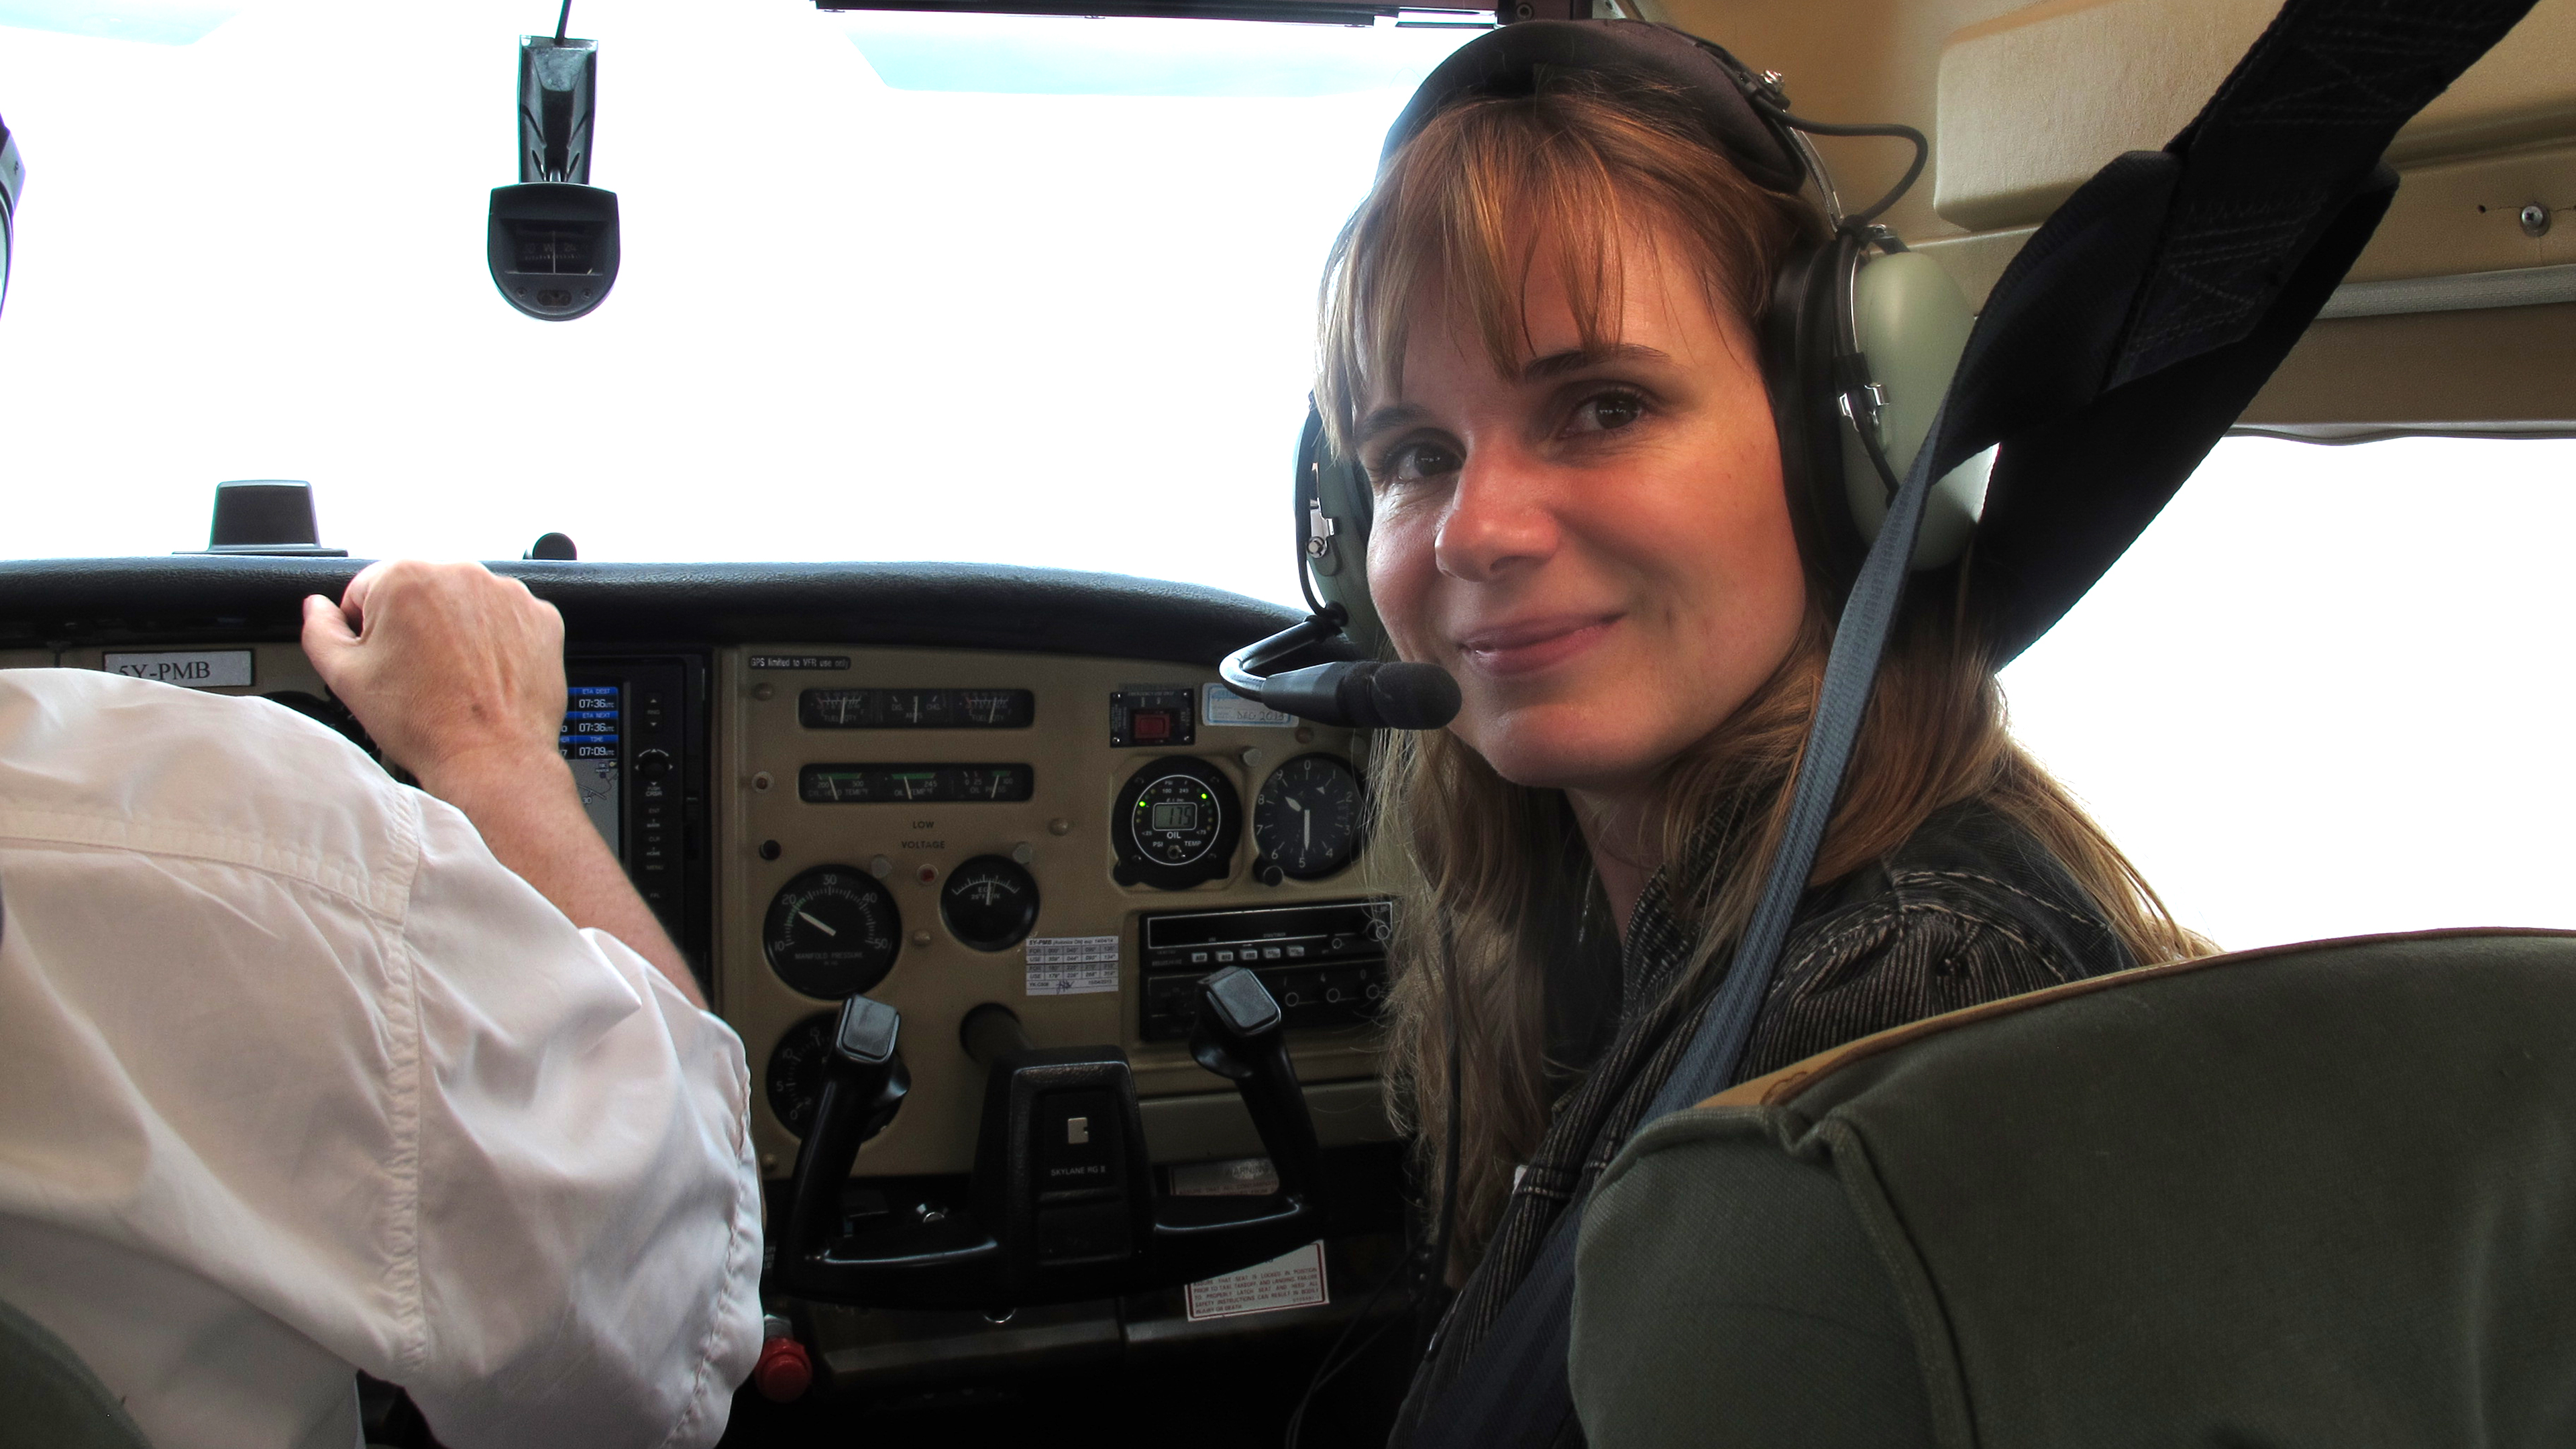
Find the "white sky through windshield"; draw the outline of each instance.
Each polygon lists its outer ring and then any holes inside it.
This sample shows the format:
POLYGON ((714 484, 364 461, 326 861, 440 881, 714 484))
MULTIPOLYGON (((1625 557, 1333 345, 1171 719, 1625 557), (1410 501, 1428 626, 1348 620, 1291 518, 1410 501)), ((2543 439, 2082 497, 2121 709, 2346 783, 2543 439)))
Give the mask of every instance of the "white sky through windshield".
MULTIPOLYGON (((569 532, 589 559, 943 559, 1050 565, 1189 580, 1291 602, 1286 474, 1309 375, 1315 281, 1330 237, 1364 190, 1383 131, 1419 75, 1473 31, 816 13, 804 0, 576 0, 571 33, 601 40, 597 183, 619 192, 626 260, 602 309, 569 325, 523 319, 497 297, 483 264, 488 190, 512 182, 514 37, 551 27, 552 4, 0 0, 0 101, 29 162, 15 277, 0 328, 8 557, 155 554, 203 546, 213 483, 230 477, 311 479, 326 541, 358 553, 513 558, 544 530, 569 532)), ((2566 443, 2412 442, 2334 449, 2228 442, 2111 578, 2006 678, 2021 736, 2087 799, 2182 915, 2229 946, 2439 924, 2576 924, 2576 771, 2559 736, 2576 695, 2560 666, 2576 580, 2551 548, 2576 522, 2566 443)))
POLYGON ((590 559, 985 559, 1165 575, 1276 597, 1295 589, 1284 554, 1236 546, 1285 534, 1282 492, 1310 374, 1315 284, 1331 235, 1365 188, 1384 129, 1420 75, 1473 31, 959 17, 835 17, 796 0, 581 0, 571 30, 601 40, 596 183, 619 193, 625 260, 612 297, 586 320, 538 323, 502 304, 483 263, 488 190, 513 181, 515 36, 551 26, 551 4, 436 5, 254 4, 184 46, 0 28, 0 109, 19 133, 30 171, 0 373, 13 416, 10 471, 23 485, 7 527, 15 556, 150 553, 202 546, 212 483, 245 476, 311 479, 327 541, 356 552, 511 557, 548 528, 570 533, 590 559), (1217 94, 1010 94, 890 88, 870 66, 864 42, 912 84, 1199 88, 1217 94), (1123 72, 1108 64, 1141 30, 1145 51, 1123 72))

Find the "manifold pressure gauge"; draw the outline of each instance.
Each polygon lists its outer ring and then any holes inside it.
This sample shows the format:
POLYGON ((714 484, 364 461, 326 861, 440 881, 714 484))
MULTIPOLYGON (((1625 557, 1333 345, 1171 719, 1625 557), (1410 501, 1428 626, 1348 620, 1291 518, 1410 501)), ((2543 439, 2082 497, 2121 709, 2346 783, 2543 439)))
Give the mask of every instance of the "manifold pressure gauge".
POLYGON ((1287 877, 1312 880, 1337 872, 1352 860, 1360 841, 1361 787, 1350 765, 1335 755, 1318 752, 1293 757, 1273 771, 1258 790, 1252 811, 1253 841, 1262 859, 1287 877))
POLYGON ((1036 923, 1040 901, 1037 883, 1028 871, 1006 856, 986 855, 970 859, 953 868, 939 897, 942 916, 952 934, 964 944, 983 951, 1003 951, 1026 937, 1036 923))
POLYGON ((901 945, 901 917, 891 894, 868 873, 846 865, 824 865, 801 873, 776 893, 764 922, 763 947, 770 966, 788 986, 807 995, 827 999, 840 999, 868 991, 886 976, 901 945))
POLYGON ((1165 889, 1182 889, 1229 876, 1241 828, 1241 798, 1220 770, 1202 759, 1170 755, 1137 769, 1121 790, 1113 811, 1111 836, 1120 861, 1113 874, 1122 885, 1146 884, 1165 889))

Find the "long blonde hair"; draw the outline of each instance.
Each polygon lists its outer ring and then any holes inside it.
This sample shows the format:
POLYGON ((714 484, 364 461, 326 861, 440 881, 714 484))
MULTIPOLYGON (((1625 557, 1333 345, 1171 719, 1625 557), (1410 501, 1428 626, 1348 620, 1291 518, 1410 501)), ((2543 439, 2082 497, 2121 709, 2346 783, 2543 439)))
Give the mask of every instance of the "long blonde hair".
MULTIPOLYGON (((1527 335, 1522 303, 1539 236, 1553 241, 1583 343, 1597 346, 1620 313, 1620 246, 1631 236, 1689 249, 1713 305, 1748 324, 1758 314, 1781 258, 1815 223, 1793 200, 1756 188, 1661 96, 1565 80, 1526 97, 1474 100, 1446 111, 1396 154, 1335 244, 1325 281, 1317 396, 1329 437, 1346 450, 1361 398, 1396 387, 1413 307, 1434 295, 1474 320, 1500 373, 1515 369, 1527 335)), ((1513 785, 1451 733, 1391 733, 1370 762, 1381 833, 1409 854, 1390 1014, 1390 1100, 1415 1139, 1424 1181, 1443 1194, 1450 1099, 1458 1101, 1456 1204, 1460 1257, 1471 1262, 1507 1195, 1512 1167, 1535 1150, 1551 1105, 1544 1004, 1547 961, 1572 950, 1599 898, 1589 853, 1562 791, 1513 785)), ((1977 799, 2025 828, 2062 863, 2141 963, 2205 953, 2209 944, 2178 925, 2144 880, 2068 792, 2010 738, 1992 665, 1964 615, 1964 569, 1917 581, 1891 640, 1811 881, 1830 883, 1897 848, 1941 807, 1977 799)), ((1696 955, 1671 990, 1694 998, 1711 989, 1752 910, 1784 816, 1833 634, 1827 587, 1812 585, 1801 637, 1771 679, 1707 737, 1662 768, 1659 819, 1670 906, 1699 932, 1696 955)))

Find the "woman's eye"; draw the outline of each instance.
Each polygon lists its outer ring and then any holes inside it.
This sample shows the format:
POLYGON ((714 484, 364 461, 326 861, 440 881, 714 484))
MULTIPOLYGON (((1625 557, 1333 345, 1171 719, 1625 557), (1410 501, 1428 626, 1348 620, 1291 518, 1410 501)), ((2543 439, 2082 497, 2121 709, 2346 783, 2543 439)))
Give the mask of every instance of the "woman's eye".
POLYGON ((1400 483, 1436 477, 1457 471, 1460 462, 1451 450, 1436 443, 1417 442, 1398 445, 1386 453, 1372 471, 1373 482, 1381 488, 1400 483))
POLYGON ((1643 399, 1632 393, 1612 392, 1586 399, 1575 408, 1567 432, 1607 432, 1627 427, 1638 421, 1646 411, 1643 399))

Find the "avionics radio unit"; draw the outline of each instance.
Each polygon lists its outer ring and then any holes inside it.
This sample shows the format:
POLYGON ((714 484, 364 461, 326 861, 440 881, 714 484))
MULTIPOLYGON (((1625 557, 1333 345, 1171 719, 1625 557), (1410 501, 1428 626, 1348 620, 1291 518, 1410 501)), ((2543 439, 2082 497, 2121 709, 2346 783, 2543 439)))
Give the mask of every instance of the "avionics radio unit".
POLYGON ((1383 898, 1234 910, 1148 913, 1139 923, 1144 988, 1140 1036, 1149 1041, 1186 1039, 1196 1016, 1195 983, 1225 966, 1244 965, 1255 971, 1284 1010, 1289 1028, 1341 1025, 1372 1021, 1387 990, 1386 952, 1393 925, 1393 904, 1383 898))

